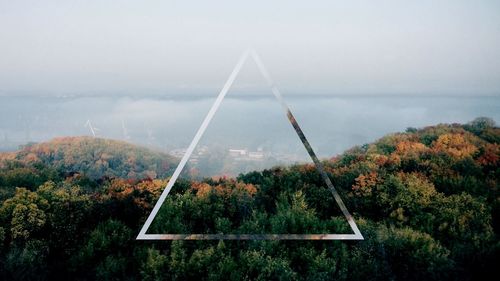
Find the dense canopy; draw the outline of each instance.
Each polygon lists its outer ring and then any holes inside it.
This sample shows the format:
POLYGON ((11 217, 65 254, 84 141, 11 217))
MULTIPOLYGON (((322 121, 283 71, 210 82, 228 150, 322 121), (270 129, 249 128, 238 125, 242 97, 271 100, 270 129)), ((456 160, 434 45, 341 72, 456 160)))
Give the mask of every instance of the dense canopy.
MULTIPOLYGON (((32 145, 15 154, 5 156, 0 171, 0 278, 4 280, 44 280, 65 279, 88 280, 333 280, 479 280, 499 273, 500 255, 500 194, 499 190, 500 130, 489 118, 479 118, 468 124, 442 124, 420 129, 408 128, 406 132, 386 136, 373 143, 356 147, 323 163, 366 239, 362 241, 169 241, 147 242, 134 240, 166 184, 173 160, 168 156, 108 140, 79 139, 75 147, 73 139, 58 139, 48 144, 32 145)), ((317 233, 328 231, 351 233, 349 228, 330 194, 312 165, 297 165, 247 173, 234 178, 208 179, 200 181, 178 181, 152 225, 152 232, 173 233, 317 233)))

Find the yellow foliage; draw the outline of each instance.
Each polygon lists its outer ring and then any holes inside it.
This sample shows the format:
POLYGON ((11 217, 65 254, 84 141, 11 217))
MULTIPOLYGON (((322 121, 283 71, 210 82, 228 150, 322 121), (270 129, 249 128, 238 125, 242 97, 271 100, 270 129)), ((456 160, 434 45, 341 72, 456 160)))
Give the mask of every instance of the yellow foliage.
POLYGON ((463 134, 452 134, 451 133, 440 135, 433 145, 433 149, 437 152, 444 152, 450 155, 455 158, 460 159, 467 157, 472 155, 478 151, 477 147, 469 142, 464 138, 463 134))
POLYGON ((405 156, 419 154, 419 153, 427 151, 428 149, 425 145, 419 142, 405 141, 401 141, 396 145, 396 149, 395 153, 399 155, 405 156))
POLYGON ((218 184, 217 186, 212 186, 206 183, 202 183, 198 182, 192 184, 191 188, 196 191, 196 196, 201 198, 205 198, 209 194, 214 191, 218 196, 229 197, 234 195, 243 194, 247 194, 253 196, 257 192, 257 188, 252 184, 247 184, 240 182, 229 181, 222 184, 218 184))

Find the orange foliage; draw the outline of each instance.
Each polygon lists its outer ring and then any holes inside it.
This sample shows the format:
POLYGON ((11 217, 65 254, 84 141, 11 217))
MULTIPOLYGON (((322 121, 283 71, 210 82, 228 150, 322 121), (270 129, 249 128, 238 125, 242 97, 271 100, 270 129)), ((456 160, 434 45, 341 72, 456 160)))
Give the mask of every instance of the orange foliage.
POLYGON ((123 179, 113 179, 108 187, 107 192, 107 194, 113 198, 120 199, 122 199, 128 196, 134 191, 134 187, 132 183, 130 181, 123 179))
POLYGON ((138 183, 136 187, 137 190, 141 192, 147 192, 152 194, 155 198, 159 197, 161 193, 167 184, 167 180, 154 179, 152 180, 144 180, 138 183))
POLYGON ((5 168, 8 161, 11 161, 16 159, 16 153, 10 152, 0 152, 0 168, 5 168))
POLYGON ((379 154, 375 154, 377 155, 372 155, 373 161, 376 165, 381 166, 383 166, 388 162, 389 158, 385 155, 379 154))
POLYGON ((142 208, 148 209, 152 207, 148 199, 148 195, 152 195, 155 201, 160 195, 167 182, 164 180, 144 180, 136 183, 132 180, 118 179, 113 179, 108 187, 107 191, 107 195, 114 199, 123 200, 128 197, 133 197, 134 203, 142 208))
POLYGON ((191 189, 196 191, 196 195, 199 197, 206 197, 213 189, 214 188, 210 185, 206 183, 202 183, 196 182, 191 185, 191 189))
POLYGON ((389 157, 387 163, 388 164, 392 166, 397 166, 401 165, 401 157, 399 155, 392 153, 389 157))
POLYGON ((482 154, 477 160, 479 164, 484 165, 488 165, 495 166, 498 164, 500 157, 500 145, 496 143, 487 143, 484 148, 484 152, 482 154))
POLYGON ((433 149, 437 152, 444 152, 450 155, 455 158, 460 159, 467 157, 472 155, 478 151, 477 147, 469 142, 464 138, 463 134, 453 134, 449 133, 442 135, 437 139, 433 145, 433 149))
POLYGON ((252 184, 246 184, 241 182, 229 181, 221 184, 215 185, 217 186, 212 186, 206 183, 202 183, 198 182, 192 184, 191 189, 195 191, 197 197, 204 198, 213 192, 219 196, 225 197, 229 197, 240 194, 247 194, 251 196, 257 193, 257 188, 252 184))
MULTIPOLYGON (((170 167, 169 163, 174 163, 178 161, 170 156, 161 152, 151 151, 145 148, 136 146, 122 141, 87 137, 64 137, 60 138, 56 138, 48 142, 26 145, 20 150, 12 154, 14 158, 22 163, 29 164, 39 162, 54 167, 59 168, 63 167, 66 173, 77 172, 83 174, 92 179, 97 179, 106 177, 121 178, 137 178, 141 179, 150 178, 165 177, 170 174, 170 167)), ((4 160, 10 160, 5 156, 0 153, 0 163, 4 160)))
POLYGON ((371 159, 370 158, 371 162, 375 163, 378 167, 399 166, 401 163, 401 158, 398 154, 394 153, 391 153, 391 154, 387 156, 382 154, 374 154, 370 155, 371 159))
POLYGON ((378 174, 375 172, 370 172, 369 174, 365 175, 361 174, 355 179, 355 183, 356 184, 352 185, 352 189, 356 195, 361 196, 367 196, 371 194, 372 192, 373 187, 375 187, 379 181, 378 178, 378 174))
POLYGON ((396 149, 395 153, 396 153, 403 156, 415 155, 428 150, 428 148, 423 144, 419 142, 405 141, 400 142, 396 145, 396 149))

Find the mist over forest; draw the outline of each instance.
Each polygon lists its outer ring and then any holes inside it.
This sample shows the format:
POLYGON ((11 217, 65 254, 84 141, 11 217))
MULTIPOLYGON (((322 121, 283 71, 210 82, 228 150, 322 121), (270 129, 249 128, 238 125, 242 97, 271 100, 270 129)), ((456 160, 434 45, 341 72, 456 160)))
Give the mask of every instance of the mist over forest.
POLYGON ((67 280, 159 280, 237 280, 454 281, 497 280, 500 273, 500 0, 350 1, 262 1, 129 1, 97 0, 75 1, 0 0, 0 280, 18 281, 67 280), (204 121, 222 96, 226 95, 208 126, 204 121), (206 127, 202 137, 197 131, 206 127))
MULTIPOLYGON (((91 129, 84 124, 90 120, 97 136, 123 140, 160 149, 166 152, 187 147, 211 106, 216 97, 191 97, 173 96, 162 98, 155 96, 86 96, 66 97, 0 96, 0 151, 14 150, 25 143, 46 141, 59 136, 92 136, 91 129)), ((440 123, 463 123, 480 116, 488 116, 496 121, 500 121, 500 97, 482 97, 410 96, 344 96, 284 95, 285 99, 319 157, 331 157, 354 145, 370 142, 388 133, 404 130, 408 127, 418 127, 440 123)), ((299 160, 308 160, 307 155, 289 123, 282 109, 272 95, 248 96, 230 93, 223 102, 200 142, 200 146, 217 144, 229 148, 256 150, 260 148, 277 153, 292 153, 299 160)))

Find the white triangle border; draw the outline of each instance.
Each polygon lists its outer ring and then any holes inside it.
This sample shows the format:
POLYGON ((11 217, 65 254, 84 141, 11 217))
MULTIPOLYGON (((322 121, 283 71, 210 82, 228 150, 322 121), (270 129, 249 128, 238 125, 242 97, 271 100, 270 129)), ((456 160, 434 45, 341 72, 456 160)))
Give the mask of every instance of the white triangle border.
POLYGON ((160 197, 139 233, 136 239, 139 240, 362 240, 364 239, 355 222, 332 183, 324 169, 323 165, 318 159, 287 105, 284 101, 279 91, 257 53, 253 50, 248 49, 244 52, 223 87, 196 134, 162 193, 160 197), (178 178, 180 174, 205 131, 244 64, 250 55, 258 67, 261 73, 267 81, 274 95, 285 111, 288 118, 309 154, 315 165, 331 192, 354 233, 352 234, 148 234, 146 233, 162 205, 178 178))

